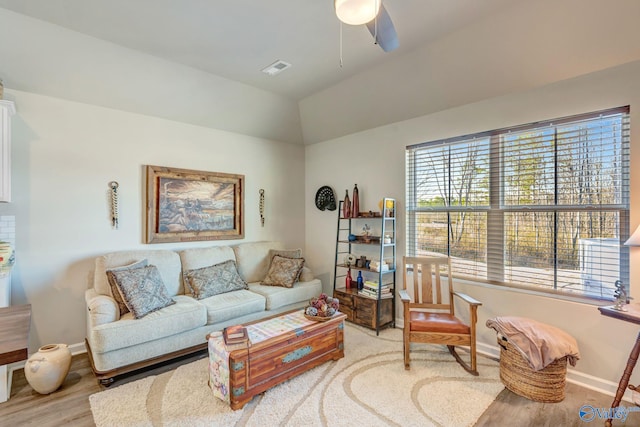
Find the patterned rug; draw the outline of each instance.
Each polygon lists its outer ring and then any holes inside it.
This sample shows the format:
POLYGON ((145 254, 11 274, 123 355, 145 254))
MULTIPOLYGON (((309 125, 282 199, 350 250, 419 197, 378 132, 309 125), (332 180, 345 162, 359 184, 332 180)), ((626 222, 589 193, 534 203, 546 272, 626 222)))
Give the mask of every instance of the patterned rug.
POLYGON ((379 337, 372 331, 347 323, 345 330, 345 358, 328 362, 257 396, 241 410, 234 411, 213 396, 207 384, 208 376, 206 358, 179 367, 175 370, 122 385, 90 396, 91 408, 96 426, 332 426, 472 426, 504 387, 500 381, 498 362, 482 357, 478 360, 480 376, 474 377, 465 372, 449 354, 444 346, 419 345, 413 346, 411 370, 407 371, 403 367, 401 329, 389 329, 381 331, 379 337))

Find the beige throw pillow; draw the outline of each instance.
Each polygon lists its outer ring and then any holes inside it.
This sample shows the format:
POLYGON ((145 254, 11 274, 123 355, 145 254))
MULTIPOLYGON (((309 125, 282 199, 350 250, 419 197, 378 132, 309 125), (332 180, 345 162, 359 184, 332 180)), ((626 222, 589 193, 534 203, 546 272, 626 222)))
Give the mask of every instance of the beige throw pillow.
POLYGON ((112 270, 107 272, 108 277, 115 282, 122 298, 130 312, 132 312, 134 318, 139 319, 150 313, 176 303, 169 297, 157 267, 153 265, 150 265, 142 268, 117 271, 112 270))
POLYGON ((139 269, 148 265, 148 259, 144 259, 128 265, 117 267, 109 268, 106 272, 108 283, 109 283, 112 295, 118 306, 120 315, 121 316, 129 312, 129 310, 121 296, 121 294, 118 289, 116 281, 113 278, 113 276, 108 274, 109 272, 139 269))
MULTIPOLYGON (((274 256, 278 255, 279 256, 287 258, 302 258, 302 249, 298 248, 299 249, 285 249, 281 250, 275 249, 270 249, 268 255, 269 263, 267 271, 269 271, 274 256)), ((296 280, 296 282, 301 279, 299 276, 296 280)), ((302 275, 302 270, 301 273, 302 275)))
POLYGON ((191 289, 193 296, 197 299, 203 299, 215 295, 242 289, 248 289, 246 282, 240 277, 234 260, 227 260, 227 261, 207 267, 191 270, 187 270, 184 274, 185 282, 191 289))
POLYGON ((273 286, 281 286, 291 288, 296 283, 304 265, 304 258, 287 258, 279 255, 275 255, 272 260, 270 268, 265 278, 261 283, 262 285, 273 286))
POLYGON ((302 258, 302 249, 298 248, 299 249, 290 249, 282 250, 274 249, 270 249, 268 255, 269 261, 269 265, 267 271, 270 267, 274 256, 278 255, 282 257, 291 258, 302 258))

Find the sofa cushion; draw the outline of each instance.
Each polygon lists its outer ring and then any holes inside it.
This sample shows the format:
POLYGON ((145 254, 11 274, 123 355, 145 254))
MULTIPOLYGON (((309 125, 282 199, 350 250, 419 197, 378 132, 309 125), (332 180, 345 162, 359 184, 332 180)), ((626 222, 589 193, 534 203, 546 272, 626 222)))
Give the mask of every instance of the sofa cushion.
POLYGON ((260 284, 267 286, 280 286, 288 288, 293 287, 297 280, 304 265, 304 258, 287 258, 279 255, 275 255, 272 260, 271 264, 266 276, 260 284))
POLYGON ((279 242, 266 241, 266 242, 243 243, 233 247, 235 255, 238 271, 243 279, 249 283, 262 281, 266 275, 270 260, 268 256, 270 249, 284 249, 283 243, 279 242))
POLYGON ((209 297, 198 301, 206 307, 207 315, 207 324, 213 324, 229 320, 253 313, 264 311, 266 304, 265 297, 247 290, 239 290, 209 297))
POLYGON ((169 250, 130 250, 110 253, 96 258, 94 280, 94 288, 98 294, 112 296, 106 274, 106 270, 115 267, 124 266, 146 258, 149 264, 156 265, 158 269, 169 296, 181 294, 183 289, 181 277, 181 270, 180 257, 176 252, 169 250))
POLYGON ((185 284, 196 299, 203 299, 215 295, 242 289, 248 289, 247 285, 238 274, 234 260, 228 260, 221 263, 207 267, 184 271, 185 284))
POLYGON ((110 282, 115 282, 121 298, 125 303, 130 312, 133 313, 134 318, 139 319, 150 313, 175 303, 167 294, 164 284, 158 270, 155 265, 150 265, 145 267, 134 269, 112 270, 108 270, 107 274, 110 282))
POLYGON ((207 314, 205 307, 193 298, 179 295, 173 297, 175 304, 151 313, 140 319, 134 319, 132 313, 125 314, 120 320, 96 326, 90 331, 91 337, 90 341, 92 352, 102 353, 156 340, 162 338, 188 331, 206 324, 207 314))
POLYGON ((293 288, 288 288, 273 286, 266 286, 259 283, 249 283, 249 287, 251 291, 266 297, 266 310, 274 310, 288 305, 307 301, 314 297, 317 297, 322 291, 322 284, 320 280, 315 279, 308 282, 297 282, 293 288))
POLYGON ((184 293, 188 295, 191 293, 184 277, 184 272, 210 266, 221 263, 228 260, 235 260, 235 255, 233 249, 228 246, 213 246, 215 247, 193 248, 180 251, 179 254, 182 266, 184 285, 184 293))
POLYGON ((117 287, 117 283, 113 275, 109 275, 109 271, 115 272, 118 271, 131 270, 140 268, 148 266, 148 260, 144 259, 124 266, 108 268, 107 272, 107 276, 108 282, 110 286, 111 293, 118 306, 119 310, 119 315, 127 314, 129 310, 125 302, 122 298, 121 294, 117 287))

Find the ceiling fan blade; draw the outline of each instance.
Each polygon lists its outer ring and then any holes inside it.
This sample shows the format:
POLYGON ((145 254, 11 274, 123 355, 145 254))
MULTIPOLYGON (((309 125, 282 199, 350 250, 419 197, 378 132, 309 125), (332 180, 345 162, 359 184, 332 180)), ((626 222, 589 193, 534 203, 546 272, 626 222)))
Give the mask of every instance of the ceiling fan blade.
POLYGON ((383 4, 381 4, 379 12, 376 19, 366 24, 367 27, 372 35, 376 38, 376 43, 386 52, 394 51, 399 45, 399 43, 396 31, 390 17, 383 4))

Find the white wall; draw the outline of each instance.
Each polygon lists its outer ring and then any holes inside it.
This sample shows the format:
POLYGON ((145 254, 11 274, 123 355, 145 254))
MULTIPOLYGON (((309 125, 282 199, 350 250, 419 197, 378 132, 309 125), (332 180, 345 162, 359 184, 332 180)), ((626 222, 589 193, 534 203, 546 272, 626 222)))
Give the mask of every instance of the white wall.
POLYGON ((5 98, 16 102, 17 113, 12 120, 13 203, 0 204, 0 215, 16 215, 16 263, 13 273, 12 304, 30 303, 33 307, 30 347, 32 352, 42 345, 53 342, 82 343, 85 336, 84 292, 89 286, 94 257, 109 251, 147 247, 153 249, 191 247, 280 239, 295 247, 304 246, 304 150, 303 146, 267 140, 18 91, 6 89, 5 98), (145 164, 245 175, 245 240, 143 245, 143 168, 145 164), (119 181, 120 229, 111 230, 107 200, 108 182, 119 181), (266 190, 266 227, 260 227, 258 200, 260 187, 266 190))
MULTIPOLYGON (((405 188, 404 164, 405 146, 424 142, 619 106, 631 105, 632 140, 631 165, 640 165, 640 126, 633 126, 640 123, 640 61, 614 68, 530 90, 459 107, 308 146, 306 152, 306 230, 307 252, 316 262, 316 271, 323 279, 325 286, 332 283, 337 214, 317 211, 310 196, 321 185, 331 185, 340 197, 357 182, 360 190, 362 209, 376 209, 378 200, 385 195, 399 199, 398 219, 398 258, 406 252, 404 210, 405 188)), ((617 384, 638 331, 637 326, 600 315, 595 305, 560 300, 487 286, 461 285, 463 290, 484 303, 479 312, 478 330, 480 343, 495 347, 495 333, 484 326, 487 319, 498 315, 514 315, 532 318, 560 327, 574 336, 578 341, 582 356, 573 376, 589 384, 592 376, 617 384)), ((640 251, 631 249, 631 294, 640 295, 640 251)), ((631 192, 631 230, 640 223, 640 192, 631 192)), ((631 190, 640 188, 640 173, 631 166, 631 190)), ((633 384, 640 382, 640 368, 633 376, 633 384)))
POLYGON ((297 103, 291 99, 195 69, 149 55, 0 8, 0 76, 4 81, 4 87, 159 117, 238 133, 293 143, 302 143, 302 138, 297 103))

